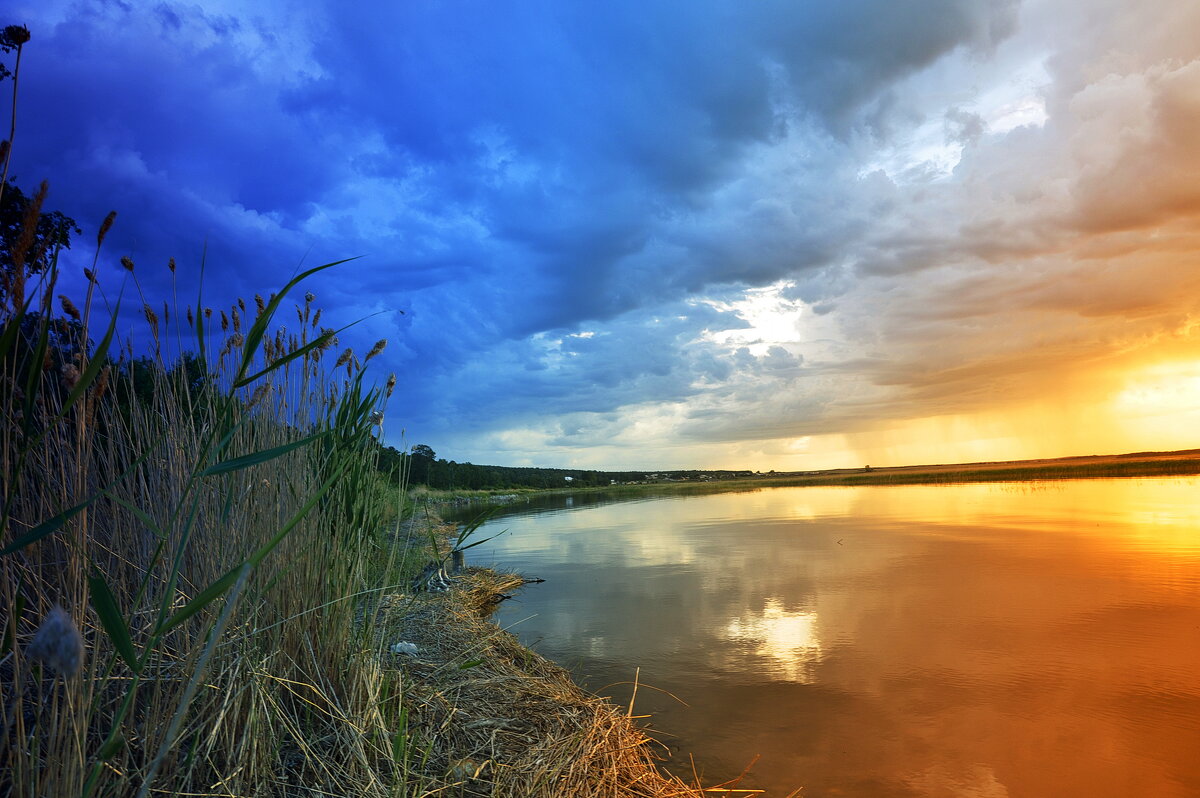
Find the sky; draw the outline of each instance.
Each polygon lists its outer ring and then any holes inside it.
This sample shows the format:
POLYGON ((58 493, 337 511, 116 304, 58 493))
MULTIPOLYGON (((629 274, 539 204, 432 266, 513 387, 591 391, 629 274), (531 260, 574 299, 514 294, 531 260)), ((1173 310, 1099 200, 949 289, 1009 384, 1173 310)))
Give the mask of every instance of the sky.
POLYGON ((399 375, 384 429, 393 446, 428 445, 457 462, 615 469, 726 468, 787 471, 849 466, 992 460, 1200 447, 1200 4, 1189 0, 780 0, 308 2, 14 0, 0 23, 27 25, 11 174, 28 189, 47 178, 51 206, 75 218, 84 230, 64 263, 68 283, 92 260, 96 228, 110 209, 119 214, 102 252, 101 278, 119 291, 121 254, 132 258, 147 296, 170 297, 169 257, 175 257, 181 290, 193 291, 204 259, 204 293, 217 304, 279 288, 300 268, 355 256, 308 283, 329 322, 363 321, 342 337, 359 351, 388 338, 372 370, 399 375))

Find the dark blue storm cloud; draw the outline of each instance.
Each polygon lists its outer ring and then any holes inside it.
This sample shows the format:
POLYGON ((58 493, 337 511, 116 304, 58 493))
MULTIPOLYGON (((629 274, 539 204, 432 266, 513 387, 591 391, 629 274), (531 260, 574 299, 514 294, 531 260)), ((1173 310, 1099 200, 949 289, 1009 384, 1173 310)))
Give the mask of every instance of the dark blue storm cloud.
POLYGON ((404 390, 394 413, 413 439, 436 442, 575 413, 603 414, 643 403, 680 402, 729 378, 732 369, 789 374, 804 360, 782 349, 723 359, 703 344, 705 331, 743 327, 738 315, 696 302, 788 280, 788 296, 828 313, 863 265, 847 248, 901 201, 889 179, 860 169, 862 147, 886 147, 895 125, 911 125, 911 111, 896 107, 894 87, 952 52, 983 58, 1016 30, 1017 0, 857 0, 850 2, 497 3, 483 0, 437 3, 151 3, 86 0, 79 2, 19 2, 4 21, 28 24, 33 36, 24 59, 14 173, 23 184, 49 179, 52 204, 85 225, 70 264, 90 262, 89 238, 108 210, 118 210, 105 273, 117 281, 116 255, 131 255, 147 293, 165 297, 173 289, 166 258, 178 259, 181 287, 192 295, 204 252, 205 291, 223 301, 270 291, 301 266, 360 255, 312 285, 331 321, 369 317, 353 335, 391 340, 381 366, 401 373, 404 390))

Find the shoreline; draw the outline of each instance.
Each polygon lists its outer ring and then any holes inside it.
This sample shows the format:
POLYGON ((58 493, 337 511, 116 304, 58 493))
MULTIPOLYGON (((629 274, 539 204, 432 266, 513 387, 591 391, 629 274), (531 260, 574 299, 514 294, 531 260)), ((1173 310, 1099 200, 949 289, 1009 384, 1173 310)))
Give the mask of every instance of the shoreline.
MULTIPOLYGON (((400 677, 408 710, 406 755, 420 762, 409 772, 422 774, 424 792, 466 796, 641 796, 659 798, 706 795, 704 790, 664 771, 660 744, 628 712, 578 686, 566 669, 522 645, 516 637, 492 622, 491 616, 502 595, 527 583, 523 576, 469 565, 451 579, 451 588, 442 592, 394 593, 383 596, 377 612, 378 650, 383 652, 381 668, 400 677)), ((451 526, 433 518, 410 521, 408 540, 426 539, 431 531, 444 537, 451 526)))
POLYGON ((621 496, 645 496, 711 493, 779 487, 831 487, 877 485, 938 485, 992 482, 1035 482, 1086 479, 1114 479, 1200 476, 1200 449, 1171 452, 1149 452, 1115 455, 1095 455, 1029 460, 834 469, 816 471, 756 474, 734 478, 665 479, 647 482, 540 489, 454 490, 425 491, 422 495, 433 506, 462 506, 477 503, 507 504, 544 496, 589 494, 621 496))

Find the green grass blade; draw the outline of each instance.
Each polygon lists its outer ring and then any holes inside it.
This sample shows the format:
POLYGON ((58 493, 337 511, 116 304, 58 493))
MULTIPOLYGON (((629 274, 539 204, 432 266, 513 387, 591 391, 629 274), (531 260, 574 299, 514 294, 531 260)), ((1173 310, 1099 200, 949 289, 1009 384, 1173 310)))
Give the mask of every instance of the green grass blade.
POLYGON ((157 447, 158 440, 161 440, 162 435, 157 439, 119 475, 98 491, 79 504, 41 523, 0 551, 0 557, 19 550, 57 531, 69 520, 106 494, 119 482, 141 465, 157 447))
POLYGON ((293 360, 304 356, 314 349, 319 347, 346 328, 321 335, 313 341, 273 362, 267 367, 252 375, 238 380, 232 387, 239 388, 249 384, 293 360))
POLYGON ((159 628, 157 635, 163 635, 175 628, 194 615, 223 594, 236 583, 241 572, 246 563, 242 562, 213 582, 173 615, 159 628))
POLYGON ((117 606, 116 601, 107 583, 98 569, 93 568, 87 577, 92 605, 96 612, 104 629, 119 655, 136 674, 141 667, 126 623, 117 606))
POLYGON ((50 315, 44 312, 38 322, 38 332, 37 341, 29 360, 25 389, 25 398, 23 410, 23 424, 27 440, 32 437, 31 432, 34 416, 36 401, 43 378, 43 370, 42 366, 48 352, 50 315))
POLYGON ((33 298, 30 297, 22 308, 9 319, 5 326, 4 332, 0 337, 0 359, 5 359, 13 349, 21 329, 21 323, 28 313, 33 298))
POLYGON ((243 358, 234 380, 235 385, 242 384, 273 315, 286 294, 299 283, 311 275, 353 259, 344 259, 312 268, 298 275, 282 288, 266 306, 263 313, 259 314, 251 327, 247 332, 243 347, 243 358))
POLYGON ((100 495, 98 494, 81 503, 39 524, 24 535, 18 538, 0 551, 0 555, 6 555, 19 550, 59 530, 65 523, 88 507, 100 495))
POLYGON ((211 466, 201 472, 201 476, 210 476, 239 470, 270 461, 290 451, 310 444, 329 435, 329 431, 325 431, 283 445, 226 460, 211 466))
POLYGON ((157 631, 158 635, 165 634, 178 626, 228 590, 237 580, 244 566, 256 567, 291 531, 324 496, 347 469, 347 462, 329 478, 270 540, 244 561, 215 581, 162 624, 157 631))
POLYGON ((18 591, 14 606, 6 622, 2 643, 0 643, 0 657, 4 657, 16 647, 16 639, 18 626, 23 616, 26 603, 25 596, 18 591))
POLYGON ((481 540, 473 542, 464 546, 459 546, 455 549, 461 552, 482 544, 486 543, 506 533, 509 530, 505 529, 495 535, 493 535, 481 540))
POLYGON ((75 387, 68 396, 60 412, 60 416, 65 414, 84 393, 94 381, 108 360, 107 353, 115 332, 120 306, 118 299, 109 325, 101 341, 97 344, 85 370, 75 387))
POLYGON ((343 475, 351 464, 348 459, 329 477, 268 543, 263 546, 250 557, 249 562, 256 566, 266 557, 328 492, 332 487, 343 475))
POLYGON ((119 496, 111 496, 110 499, 120 506, 126 509, 136 516, 140 522, 159 539, 165 538, 165 533, 161 530, 156 522, 144 511, 139 507, 125 499, 119 496))

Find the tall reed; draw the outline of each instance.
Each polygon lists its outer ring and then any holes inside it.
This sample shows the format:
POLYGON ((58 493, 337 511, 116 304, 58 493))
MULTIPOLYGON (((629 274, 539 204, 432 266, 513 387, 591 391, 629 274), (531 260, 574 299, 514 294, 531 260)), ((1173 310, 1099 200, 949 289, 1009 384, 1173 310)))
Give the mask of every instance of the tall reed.
POLYGON ((331 264, 300 274, 247 319, 239 301, 219 330, 199 298, 194 308, 157 311, 143 303, 155 354, 137 356, 116 337, 117 311, 94 333, 91 289, 81 311, 68 298, 53 312, 57 267, 49 269, 27 297, 12 295, 0 314, 0 464, 3 470, 0 598, 4 611, 0 656, 3 721, 0 778, 16 796, 193 794, 240 795, 305 791, 389 795, 408 792, 403 764, 394 761, 392 740, 403 719, 395 684, 381 679, 372 605, 395 571, 396 554, 384 532, 389 505, 372 460, 379 448, 372 439, 385 399, 354 366, 335 374, 321 363, 337 332, 316 327, 311 296, 298 311, 302 330, 291 337, 274 324, 286 297, 303 280, 331 264), (189 351, 163 356, 169 337, 193 341, 189 351))

